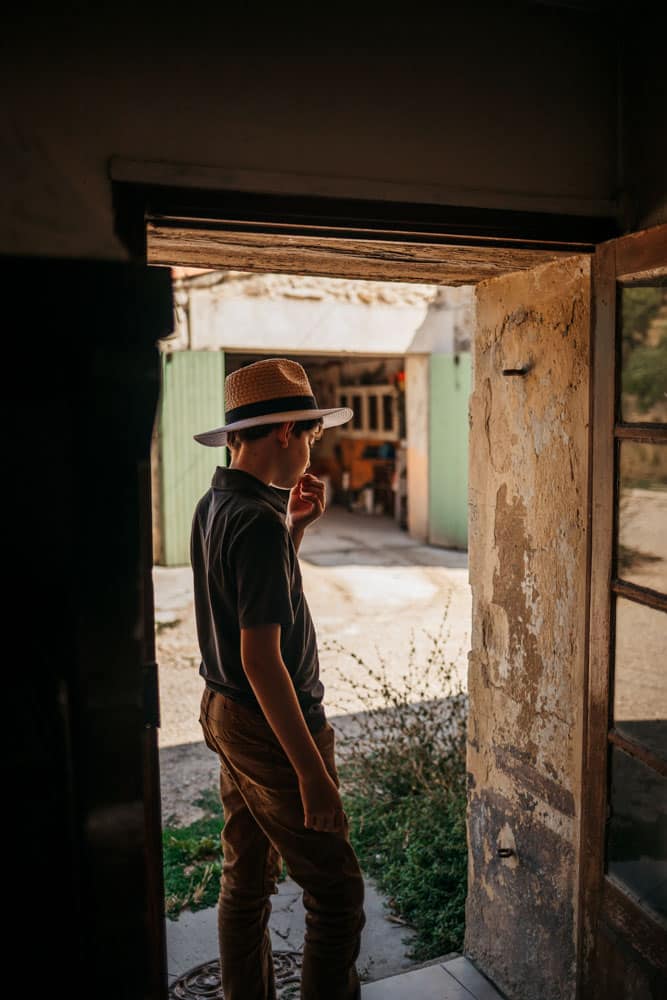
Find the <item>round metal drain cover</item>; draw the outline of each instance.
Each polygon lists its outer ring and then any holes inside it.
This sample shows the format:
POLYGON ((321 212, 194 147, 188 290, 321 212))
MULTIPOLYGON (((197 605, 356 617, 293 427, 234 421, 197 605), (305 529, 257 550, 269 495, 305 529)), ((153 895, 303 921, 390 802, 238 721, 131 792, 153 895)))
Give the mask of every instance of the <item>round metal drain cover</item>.
MULTIPOLYGON (((169 992, 170 1000, 224 1000, 220 982, 220 961, 216 959, 196 967, 175 980, 170 987, 169 992)), ((300 952, 288 951, 273 951, 273 958, 277 1000, 298 1000, 300 987, 302 956, 300 952)))

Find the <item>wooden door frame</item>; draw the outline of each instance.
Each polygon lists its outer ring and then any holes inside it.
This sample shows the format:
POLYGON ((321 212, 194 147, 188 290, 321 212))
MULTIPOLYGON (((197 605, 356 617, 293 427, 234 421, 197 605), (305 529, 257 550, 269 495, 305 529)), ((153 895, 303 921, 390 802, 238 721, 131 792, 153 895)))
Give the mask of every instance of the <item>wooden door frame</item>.
MULTIPOLYGON (((347 199, 283 196, 156 185, 145 181, 112 180, 112 191, 116 232, 134 259, 156 265, 179 265, 267 272, 304 273, 324 276, 456 285, 467 284, 535 267, 563 257, 594 254, 600 242, 618 234, 618 220, 609 218, 473 209, 456 207, 356 201, 347 199)), ((158 966, 164 959, 159 942, 154 951, 158 966)))
MULTIPOLYGON (((612 641, 611 592, 622 588, 612 579, 615 505, 615 441, 618 364, 616 321, 618 280, 654 276, 667 266, 667 224, 600 244, 593 258, 591 290, 593 325, 592 331, 589 490, 589 574, 588 657, 583 721, 584 743, 582 782, 581 849, 578 938, 578 996, 586 997, 597 926, 602 906, 615 930, 631 937, 633 948, 656 966, 664 959, 655 925, 641 908, 604 878, 604 833, 608 804, 608 757, 610 709, 610 661, 612 641)), ((634 425, 622 434, 628 439, 641 440, 641 429, 634 425)))

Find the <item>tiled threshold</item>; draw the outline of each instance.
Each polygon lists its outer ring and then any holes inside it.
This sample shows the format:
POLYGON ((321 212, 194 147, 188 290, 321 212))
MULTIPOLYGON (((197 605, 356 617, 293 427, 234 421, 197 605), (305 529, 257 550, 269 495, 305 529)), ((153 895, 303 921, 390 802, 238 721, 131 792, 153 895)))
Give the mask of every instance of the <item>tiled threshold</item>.
POLYGON ((362 1000, 503 1000, 502 996, 489 981, 475 967, 468 959, 462 956, 458 956, 362 985, 361 994, 362 1000))

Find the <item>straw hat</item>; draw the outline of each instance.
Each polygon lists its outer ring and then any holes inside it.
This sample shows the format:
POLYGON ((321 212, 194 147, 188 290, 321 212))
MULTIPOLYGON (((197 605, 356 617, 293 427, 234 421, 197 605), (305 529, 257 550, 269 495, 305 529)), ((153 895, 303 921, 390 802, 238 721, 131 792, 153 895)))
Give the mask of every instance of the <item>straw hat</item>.
POLYGON ((297 362, 286 358, 271 358, 250 364, 228 375, 224 385, 225 409, 225 424, 221 427, 194 435, 194 439, 205 446, 217 447, 225 445, 228 431, 250 427, 262 424, 323 418, 323 427, 339 426, 353 417, 353 410, 347 407, 320 409, 317 403, 304 368, 297 362))

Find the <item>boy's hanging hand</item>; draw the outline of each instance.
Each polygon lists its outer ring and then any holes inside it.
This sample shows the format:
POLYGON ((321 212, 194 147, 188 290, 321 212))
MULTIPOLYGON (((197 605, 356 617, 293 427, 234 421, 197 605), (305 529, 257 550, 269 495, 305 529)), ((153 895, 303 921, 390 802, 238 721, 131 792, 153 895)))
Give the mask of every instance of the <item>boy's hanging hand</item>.
POLYGON ((312 474, 306 473, 300 479, 290 492, 287 510, 287 515, 290 526, 298 531, 302 531, 309 525, 322 516, 325 508, 325 482, 312 474))
POLYGON ((304 813, 304 827, 325 832, 339 832, 344 829, 346 820, 338 788, 328 773, 300 778, 299 785, 304 813))
POLYGON ((304 816, 304 827, 314 830, 336 832, 343 830, 347 820, 344 813, 337 782, 328 770, 322 754, 309 731, 296 695, 295 687, 282 657, 280 644, 281 627, 278 623, 241 628, 241 657, 244 671, 266 718, 296 773, 304 816))

